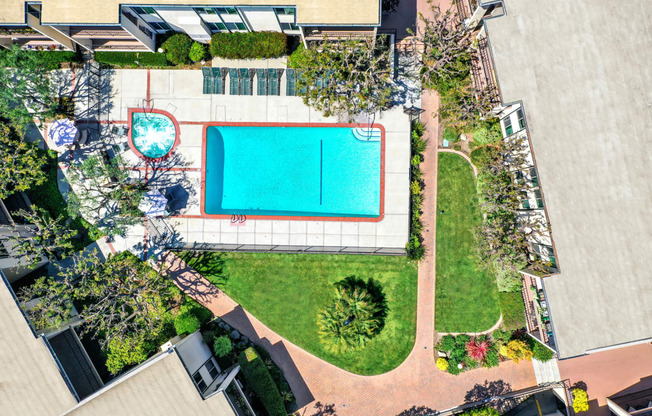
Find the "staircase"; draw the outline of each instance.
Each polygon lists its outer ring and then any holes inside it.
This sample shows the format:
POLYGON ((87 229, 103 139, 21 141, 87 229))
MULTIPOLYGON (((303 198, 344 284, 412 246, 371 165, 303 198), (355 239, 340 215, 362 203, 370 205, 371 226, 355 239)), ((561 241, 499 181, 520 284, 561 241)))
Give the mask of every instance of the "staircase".
POLYGON ((381 140, 382 135, 380 129, 376 128, 353 128, 352 132, 354 136, 357 140, 368 142, 377 142, 381 140))

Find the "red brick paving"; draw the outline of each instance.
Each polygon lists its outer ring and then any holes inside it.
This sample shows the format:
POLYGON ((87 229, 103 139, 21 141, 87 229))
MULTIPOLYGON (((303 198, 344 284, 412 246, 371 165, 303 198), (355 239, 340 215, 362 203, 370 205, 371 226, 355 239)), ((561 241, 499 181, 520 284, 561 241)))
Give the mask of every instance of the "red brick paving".
POLYGON ((606 398, 624 390, 646 378, 648 385, 652 387, 649 377, 652 376, 652 343, 638 345, 590 354, 585 356, 558 361, 558 365, 562 379, 569 379, 572 386, 580 381, 586 384, 590 407, 588 412, 580 415, 593 416, 606 416, 610 414, 606 404, 606 398))

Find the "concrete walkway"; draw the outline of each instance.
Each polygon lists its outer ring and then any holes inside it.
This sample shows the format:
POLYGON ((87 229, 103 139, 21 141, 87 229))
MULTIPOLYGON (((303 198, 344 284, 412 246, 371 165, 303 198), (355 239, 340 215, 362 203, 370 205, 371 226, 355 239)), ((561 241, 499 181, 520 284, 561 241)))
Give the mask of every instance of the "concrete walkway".
POLYGON ((419 297, 416 344, 410 355, 398 368, 379 376, 362 376, 350 373, 324 361, 278 335, 204 278, 174 254, 167 251, 163 257, 163 270, 181 289, 257 344, 265 348, 283 371, 296 397, 300 415, 416 415, 422 412, 446 409, 460 404, 535 385, 536 382, 530 362, 523 362, 517 365, 510 361, 492 369, 478 369, 455 376, 440 371, 436 368, 432 348, 434 333, 434 274, 419 281, 419 297))

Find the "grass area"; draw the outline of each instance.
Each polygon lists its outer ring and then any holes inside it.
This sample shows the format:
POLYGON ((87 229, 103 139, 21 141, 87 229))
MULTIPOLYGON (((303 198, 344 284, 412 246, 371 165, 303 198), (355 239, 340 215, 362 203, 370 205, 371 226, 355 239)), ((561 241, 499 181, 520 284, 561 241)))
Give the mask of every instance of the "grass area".
POLYGON ((460 156, 452 153, 439 153, 438 165, 437 227, 436 240, 436 281, 435 326, 439 332, 478 332, 486 330, 493 326, 499 318, 500 312, 496 283, 494 277, 480 265, 473 230, 481 224, 481 215, 479 209, 473 172, 470 164, 460 156))
MULTIPOLYGON (((58 189, 57 180, 57 156, 55 152, 42 150, 48 162, 42 167, 46 174, 46 178, 45 182, 26 191, 31 203, 48 211, 51 216, 55 218, 61 216, 68 219, 67 205, 58 189)), ((74 250, 81 250, 102 236, 102 232, 95 226, 87 222, 79 216, 71 221, 69 228, 77 231, 78 238, 73 239, 74 250)))
POLYGON ((415 265, 403 257, 303 254, 229 253, 198 253, 194 259, 189 251, 181 255, 196 269, 264 323, 284 337, 315 355, 339 367, 358 374, 369 375, 384 373, 398 366, 407 357, 413 346, 415 338, 417 287, 417 270, 415 265), (366 280, 373 278, 381 286, 387 301, 388 313, 383 330, 364 349, 338 354, 328 353, 318 339, 316 318, 319 310, 330 305, 334 296, 333 284, 349 276, 354 276, 366 280))
POLYGON ((510 331, 522 328, 526 325, 525 318, 525 311, 523 299, 521 292, 499 292, 499 297, 500 305, 503 317, 503 325, 506 330, 510 331))

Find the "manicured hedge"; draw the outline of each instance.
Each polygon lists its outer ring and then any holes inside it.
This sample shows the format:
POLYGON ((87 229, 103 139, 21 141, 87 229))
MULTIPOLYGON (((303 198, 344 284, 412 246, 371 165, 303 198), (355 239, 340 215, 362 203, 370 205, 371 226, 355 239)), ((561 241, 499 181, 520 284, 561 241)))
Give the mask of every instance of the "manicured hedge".
POLYGON ((249 385, 260 399, 270 416, 287 416, 283 400, 271 375, 265 364, 254 348, 250 347, 241 353, 238 358, 238 362, 245 377, 249 385))
MULTIPOLYGON (((59 68, 61 63, 66 62, 77 63, 82 62, 81 54, 71 51, 29 51, 28 53, 38 56, 41 61, 47 68, 51 70, 59 68)), ((0 50, 0 53, 14 53, 10 50, 0 50)))
POLYGON ((217 33, 212 36, 210 46, 210 52, 215 57, 221 57, 229 59, 238 59, 269 58, 281 56, 287 54, 287 35, 277 32, 236 32, 234 33, 217 33))
POLYGON ((164 53, 142 52, 95 52, 95 60, 102 64, 119 67, 128 67, 132 68, 139 67, 165 67, 170 66, 164 53))

